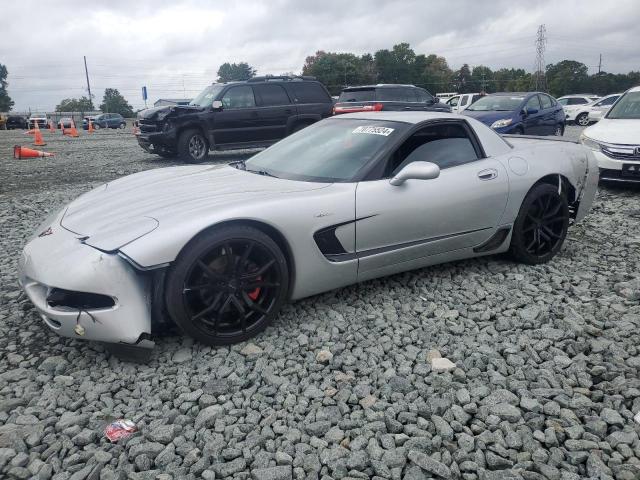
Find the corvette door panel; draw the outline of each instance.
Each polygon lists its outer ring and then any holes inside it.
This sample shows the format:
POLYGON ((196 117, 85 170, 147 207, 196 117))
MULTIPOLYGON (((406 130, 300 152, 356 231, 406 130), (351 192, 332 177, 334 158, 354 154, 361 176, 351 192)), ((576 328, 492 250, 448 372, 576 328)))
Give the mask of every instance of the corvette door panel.
POLYGON ((359 261, 359 274, 409 260, 475 246, 484 242, 492 235, 504 210, 508 195, 508 177, 501 163, 493 159, 484 159, 442 170, 438 178, 430 180, 409 180, 399 186, 392 186, 387 179, 359 183, 356 194, 356 250, 359 261))

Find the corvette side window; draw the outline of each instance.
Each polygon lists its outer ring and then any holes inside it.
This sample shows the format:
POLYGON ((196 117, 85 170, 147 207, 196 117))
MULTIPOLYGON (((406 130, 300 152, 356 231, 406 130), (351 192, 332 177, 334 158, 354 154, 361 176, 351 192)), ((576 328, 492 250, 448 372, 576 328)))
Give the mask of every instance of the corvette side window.
POLYGON ((408 164, 415 161, 423 161, 435 163, 442 169, 449 168, 475 161, 479 158, 473 143, 466 130, 461 124, 453 123, 447 123, 423 128, 411 135, 394 153, 391 157, 387 167, 386 177, 393 176, 408 164))

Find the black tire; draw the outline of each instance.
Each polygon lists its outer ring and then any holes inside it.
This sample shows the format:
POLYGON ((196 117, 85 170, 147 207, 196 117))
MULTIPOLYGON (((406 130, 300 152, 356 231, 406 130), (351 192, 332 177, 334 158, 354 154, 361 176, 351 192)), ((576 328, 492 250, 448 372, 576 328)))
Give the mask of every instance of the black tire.
POLYGON ((96 123, 93 123, 93 128, 96 130, 102 129, 101 128, 100 124, 96 123))
POLYGON ((161 149, 159 150, 154 150, 154 153, 164 158, 175 158, 176 156, 177 155, 175 151, 167 149, 161 149))
POLYGON ((119 124, 119 128, 121 129, 125 129, 126 128, 126 124, 127 123, 123 122, 119 124))
POLYGON ((522 127, 518 127, 514 130, 514 134, 517 135, 523 135, 524 133, 524 129, 522 127))
POLYGON ((575 118, 575 123, 581 126, 586 126, 589 124, 588 113, 585 112, 580 114, 575 118))
POLYGON ((554 134, 556 136, 563 136, 564 134, 564 125, 562 124, 557 124, 554 134))
POLYGON ((181 133, 178 140, 177 149, 178 157, 186 163, 201 163, 207 159, 209 148, 209 144, 205 136, 200 130, 194 129, 188 129, 181 133))
POLYGON ((566 197, 558 192, 558 187, 547 184, 538 184, 529 191, 524 200, 514 224, 510 248, 510 254, 517 261, 531 265, 545 263, 552 259, 561 248, 567 233, 569 222, 569 210, 566 197))
POLYGON ((227 345, 244 341, 263 331, 271 322, 287 298, 289 285, 287 261, 277 244, 267 234, 248 226, 229 226, 209 230, 196 237, 184 248, 168 271, 165 286, 166 309, 173 321, 187 334, 207 345, 227 345))

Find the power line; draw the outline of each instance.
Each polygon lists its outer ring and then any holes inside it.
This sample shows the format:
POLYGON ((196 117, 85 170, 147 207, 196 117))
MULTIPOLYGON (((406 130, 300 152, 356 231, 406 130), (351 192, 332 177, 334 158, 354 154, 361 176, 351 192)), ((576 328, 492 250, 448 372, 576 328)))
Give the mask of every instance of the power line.
POLYGON ((545 91, 547 90, 545 74, 545 61, 544 57, 547 39, 546 34, 546 26, 543 24, 538 27, 535 45, 536 45, 536 59, 534 71, 534 76, 532 80, 532 83, 536 91, 545 91))

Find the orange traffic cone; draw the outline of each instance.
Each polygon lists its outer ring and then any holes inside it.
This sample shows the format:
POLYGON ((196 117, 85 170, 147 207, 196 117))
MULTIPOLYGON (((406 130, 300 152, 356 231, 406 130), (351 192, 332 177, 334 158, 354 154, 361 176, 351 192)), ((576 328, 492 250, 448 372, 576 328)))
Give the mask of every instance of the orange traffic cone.
POLYGON ((94 129, 92 120, 89 117, 88 122, 88 133, 94 133, 95 129, 94 129))
POLYGON ((47 144, 44 142, 42 134, 38 127, 35 131, 34 145, 37 146, 43 146, 47 144))
POLYGON ((53 125, 53 121, 51 119, 49 122, 49 132, 51 133, 55 133, 55 130, 53 125))
POLYGON ((27 147, 15 145, 14 148, 14 158, 19 159, 32 158, 49 157, 54 156, 54 154, 33 149, 27 147))
POLYGON ((72 118, 71 123, 71 127, 65 132, 62 133, 65 135, 67 135, 73 137, 79 137, 79 134, 76 128, 74 120, 72 118))

